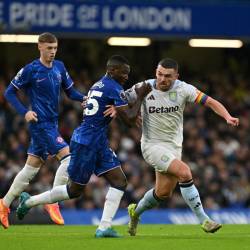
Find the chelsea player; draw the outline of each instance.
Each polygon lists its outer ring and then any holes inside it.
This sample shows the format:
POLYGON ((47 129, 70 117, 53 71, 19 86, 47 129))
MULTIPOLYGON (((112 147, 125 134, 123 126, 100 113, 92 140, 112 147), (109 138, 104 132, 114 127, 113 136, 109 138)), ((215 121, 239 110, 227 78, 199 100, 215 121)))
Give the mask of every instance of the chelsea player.
MULTIPOLYGON (((44 164, 48 155, 55 155, 60 162, 53 184, 54 187, 61 185, 66 184, 68 179, 67 168, 70 161, 70 156, 69 147, 58 131, 58 110, 60 95, 60 89, 62 88, 70 99, 81 102, 83 101, 84 96, 73 88, 73 82, 64 66, 63 62, 54 59, 57 51, 58 43, 57 39, 52 33, 42 33, 38 39, 38 48, 40 52, 40 58, 35 60, 21 69, 16 76, 11 82, 6 91, 5 96, 8 101, 16 110, 19 114, 23 116, 28 123, 31 140, 28 152, 28 156, 25 165, 15 178, 8 192, 0 201, 0 220, 2 225, 5 229, 9 227, 8 215, 10 211, 9 207, 14 199, 20 195, 44 164), (27 108, 21 103, 17 96, 17 91, 22 89, 29 98, 31 107, 27 108)), ((62 217, 57 203, 44 206, 49 215, 56 224, 65 224, 62 217)))
POLYGON ((88 99, 82 124, 74 131, 70 144, 71 158, 68 170, 70 182, 66 185, 60 186, 54 186, 52 190, 43 193, 32 197, 26 193, 21 194, 19 206, 17 210, 18 219, 22 219, 31 207, 41 204, 46 204, 78 197, 82 194, 84 187, 88 182, 93 173, 98 176, 102 176, 109 182, 110 187, 106 196, 101 222, 95 234, 96 238, 107 237, 119 237, 116 231, 111 228, 112 219, 115 215, 127 184, 126 178, 121 168, 120 163, 112 149, 109 146, 107 135, 108 124, 110 123, 111 119, 105 111, 110 105, 115 105, 118 114, 127 124, 133 124, 136 120, 137 115, 143 98, 151 89, 150 85, 145 85, 145 88, 136 89, 138 98, 133 107, 129 107, 127 101, 124 90, 121 85, 127 81, 130 68, 128 61, 120 55, 114 55, 107 61, 107 73, 99 81, 92 86, 88 94, 88 99))

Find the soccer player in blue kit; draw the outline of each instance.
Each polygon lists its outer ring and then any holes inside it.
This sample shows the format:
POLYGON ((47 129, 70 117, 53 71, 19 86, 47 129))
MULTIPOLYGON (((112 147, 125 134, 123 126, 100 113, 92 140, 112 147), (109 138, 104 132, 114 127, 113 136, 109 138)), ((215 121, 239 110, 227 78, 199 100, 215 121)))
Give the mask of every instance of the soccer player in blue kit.
POLYGON ((42 204, 52 203, 78 197, 82 194, 84 187, 88 182, 93 173, 98 176, 102 176, 109 182, 110 186, 106 198, 101 222, 95 234, 96 238, 107 237, 120 237, 117 233, 111 226, 112 220, 117 210, 127 184, 126 178, 121 168, 120 163, 112 149, 109 146, 109 142, 107 136, 108 123, 113 119, 105 114, 105 110, 111 105, 115 106, 119 117, 124 121, 129 124, 135 123, 138 112, 140 109, 141 101, 144 97, 151 89, 150 85, 145 85, 145 88, 136 89, 138 97, 137 102, 131 107, 129 107, 127 101, 124 90, 121 85, 127 81, 130 68, 128 61, 121 56, 115 55, 110 58, 107 63, 107 73, 89 89, 87 105, 85 110, 83 121, 79 127, 74 130, 70 145, 71 158, 68 170, 70 182, 66 185, 60 186, 56 186, 51 190, 32 197, 27 193, 23 192, 20 197, 20 203, 17 210, 17 215, 20 220, 25 216, 31 207, 42 204))
MULTIPOLYGON (((42 33, 38 39, 38 48, 40 52, 40 58, 35 60, 20 70, 10 84, 5 92, 5 96, 8 101, 16 110, 19 114, 23 116, 28 123, 31 140, 28 152, 28 156, 25 165, 15 178, 8 192, 0 201, 0 220, 2 225, 5 229, 9 227, 8 215, 10 206, 13 200, 21 194, 39 170, 44 164, 48 155, 55 155, 60 162, 54 181, 53 186, 66 184, 68 179, 67 168, 70 161, 70 157, 69 146, 63 139, 58 131, 58 109, 60 97, 60 91, 61 87, 70 99, 82 102, 84 97, 83 95, 73 88, 73 82, 64 66, 63 62, 54 59, 57 51, 58 42, 56 37, 50 33, 42 33), (30 104, 29 108, 25 107, 20 101, 17 96, 17 91, 23 89, 25 93, 29 98, 30 104)), ((52 220, 57 224, 65 224, 62 217, 57 203, 48 205, 43 206, 49 214, 52 220)))

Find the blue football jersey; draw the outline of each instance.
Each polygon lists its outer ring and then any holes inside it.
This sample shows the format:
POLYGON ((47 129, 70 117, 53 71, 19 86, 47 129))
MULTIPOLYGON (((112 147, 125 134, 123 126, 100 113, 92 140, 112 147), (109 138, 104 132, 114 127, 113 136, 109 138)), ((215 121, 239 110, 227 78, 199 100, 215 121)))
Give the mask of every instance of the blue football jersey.
POLYGON ((124 90, 120 84, 113 79, 106 75, 102 79, 94 84, 89 90, 88 95, 87 107, 84 111, 84 115, 82 124, 74 131, 73 135, 71 140, 78 143, 84 144, 88 144, 97 136, 106 133, 108 125, 113 118, 108 117, 104 117, 103 112, 107 109, 106 105, 113 105, 117 107, 122 106, 128 105, 125 94, 124 90))
POLYGON ((45 66, 37 59, 27 65, 19 71, 15 77, 11 82, 17 89, 23 89, 26 93, 29 98, 30 103, 32 111, 36 112, 38 117, 38 122, 51 121, 58 121, 58 111, 60 96, 60 91, 61 87, 64 89, 69 89, 73 84, 73 82, 64 66, 63 62, 54 59, 51 69, 45 66))

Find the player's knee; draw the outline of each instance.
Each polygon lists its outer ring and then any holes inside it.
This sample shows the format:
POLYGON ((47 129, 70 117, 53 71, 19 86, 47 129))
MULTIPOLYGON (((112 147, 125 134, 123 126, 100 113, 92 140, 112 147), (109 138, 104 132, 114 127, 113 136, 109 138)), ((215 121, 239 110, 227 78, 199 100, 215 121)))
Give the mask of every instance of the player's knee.
POLYGON ((180 172, 179 180, 180 182, 184 182, 189 180, 192 179, 192 174, 190 168, 188 166, 184 166, 184 168, 183 166, 180 172))
POLYGON ((81 187, 75 187, 71 185, 67 185, 67 189, 68 195, 70 199, 77 198, 81 196, 83 192, 83 188, 81 187))
POLYGON ((112 183, 110 183, 111 187, 112 187, 119 190, 124 191, 126 190, 127 184, 127 179, 125 178, 121 179, 119 179, 115 181, 112 181, 112 183))
POLYGON ((155 191, 155 195, 161 200, 166 200, 166 199, 171 197, 172 195, 172 190, 157 189, 156 187, 155 191))
POLYGON ((111 185, 111 187, 122 191, 125 191, 127 186, 127 183, 122 183, 124 184, 121 183, 119 184, 111 185))

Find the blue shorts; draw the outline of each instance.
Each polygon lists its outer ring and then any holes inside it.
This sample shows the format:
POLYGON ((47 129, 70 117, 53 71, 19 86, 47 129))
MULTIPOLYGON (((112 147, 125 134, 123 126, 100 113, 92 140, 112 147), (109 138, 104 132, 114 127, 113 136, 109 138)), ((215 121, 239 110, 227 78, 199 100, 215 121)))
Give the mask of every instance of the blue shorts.
POLYGON ((102 142, 98 141, 89 145, 85 145, 72 141, 71 140, 70 146, 71 156, 70 163, 68 169, 69 176, 72 181, 79 184, 87 184, 90 178, 93 173, 98 176, 99 176, 106 172, 110 171, 110 170, 120 166, 120 162, 111 148, 109 147, 108 140, 105 140, 103 144, 102 142))
POLYGON ((68 145, 61 136, 58 131, 58 126, 57 122, 43 122, 41 123, 36 123, 30 124, 30 130, 31 142, 28 150, 28 154, 40 157, 41 159, 46 160, 49 154, 52 155, 56 155, 60 150, 68 145))

